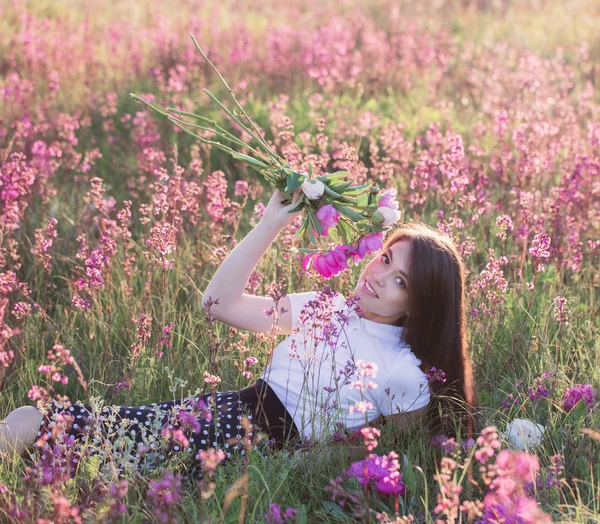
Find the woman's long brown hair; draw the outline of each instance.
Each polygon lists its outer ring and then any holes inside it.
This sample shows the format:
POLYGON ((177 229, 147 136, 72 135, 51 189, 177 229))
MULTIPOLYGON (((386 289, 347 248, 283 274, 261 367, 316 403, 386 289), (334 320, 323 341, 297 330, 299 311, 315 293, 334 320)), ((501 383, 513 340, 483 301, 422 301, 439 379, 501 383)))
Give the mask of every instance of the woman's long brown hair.
POLYGON ((465 270, 459 253, 451 238, 420 222, 412 222, 401 225, 384 244, 384 249, 405 239, 411 243, 408 289, 409 295, 409 315, 399 320, 399 324, 403 325, 403 339, 422 362, 422 369, 427 373, 433 366, 445 373, 446 382, 433 382, 434 398, 429 407, 432 431, 444 433, 449 436, 456 434, 456 422, 466 422, 468 439, 473 433, 473 410, 476 400, 472 366, 467 345, 465 303, 465 270))

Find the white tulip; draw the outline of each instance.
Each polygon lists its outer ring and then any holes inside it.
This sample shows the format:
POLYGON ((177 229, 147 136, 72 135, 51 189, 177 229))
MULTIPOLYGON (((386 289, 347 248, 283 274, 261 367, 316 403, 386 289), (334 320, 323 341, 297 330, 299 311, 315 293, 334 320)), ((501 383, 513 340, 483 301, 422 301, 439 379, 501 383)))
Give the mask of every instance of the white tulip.
POLYGON ((315 200, 321 197, 322 194, 324 193, 325 187, 324 183, 320 181, 315 179, 311 179, 303 183, 301 187, 305 195, 311 200, 315 200))
POLYGON ((382 206, 377 209, 382 214, 384 219, 383 223, 383 227, 389 226, 395 223, 399 220, 401 215, 399 211, 391 208, 382 206))
POLYGON ((521 450, 525 450, 527 448, 533 448, 541 443, 545 429, 543 425, 535 423, 527 419, 516 419, 508 424, 506 434, 507 439, 510 444, 521 450))

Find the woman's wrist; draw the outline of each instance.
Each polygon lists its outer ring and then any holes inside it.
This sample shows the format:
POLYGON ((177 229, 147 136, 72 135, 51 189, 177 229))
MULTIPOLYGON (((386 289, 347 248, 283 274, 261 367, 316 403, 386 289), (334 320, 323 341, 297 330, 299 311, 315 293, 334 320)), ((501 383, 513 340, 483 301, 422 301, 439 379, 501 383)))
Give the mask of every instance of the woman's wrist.
POLYGON ((263 217, 258 223, 255 229, 258 229, 262 231, 267 234, 273 235, 275 239, 279 232, 283 229, 280 224, 270 219, 263 217))

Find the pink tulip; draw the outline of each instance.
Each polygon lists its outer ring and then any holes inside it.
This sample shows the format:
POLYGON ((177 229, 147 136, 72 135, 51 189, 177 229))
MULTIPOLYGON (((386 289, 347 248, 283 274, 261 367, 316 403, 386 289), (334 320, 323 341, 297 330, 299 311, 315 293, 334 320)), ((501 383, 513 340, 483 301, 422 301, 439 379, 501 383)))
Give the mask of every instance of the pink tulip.
POLYGON ((366 254, 377 252, 382 248, 383 242, 383 232, 379 232, 361 238, 359 241, 358 246, 354 248, 350 255, 355 265, 362 261, 366 254))
POLYGON ((322 227, 322 231, 321 235, 324 237, 327 237, 329 228, 334 227, 338 224, 340 217, 340 213, 332 204, 328 204, 318 209, 316 213, 317 217, 321 223, 322 227))
POLYGON ((315 253, 306 255, 303 260, 302 266, 305 271, 312 265, 317 272, 324 278, 329 278, 338 274, 348 267, 347 262, 347 255, 346 253, 352 249, 350 246, 342 245, 334 247, 334 249, 325 254, 321 253, 315 253))

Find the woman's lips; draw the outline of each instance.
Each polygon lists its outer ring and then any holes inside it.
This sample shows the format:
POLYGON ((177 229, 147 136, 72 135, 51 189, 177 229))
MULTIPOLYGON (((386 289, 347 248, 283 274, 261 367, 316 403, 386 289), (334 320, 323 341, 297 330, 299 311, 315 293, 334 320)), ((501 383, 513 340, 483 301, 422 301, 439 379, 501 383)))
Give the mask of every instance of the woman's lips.
MULTIPOLYGON (((373 297, 378 298, 377 295, 372 292, 367 285, 368 280, 367 282, 366 278, 363 284, 363 288, 366 292, 368 294, 373 297)), ((369 282, 369 287, 370 285, 372 289, 372 286, 369 282)))

